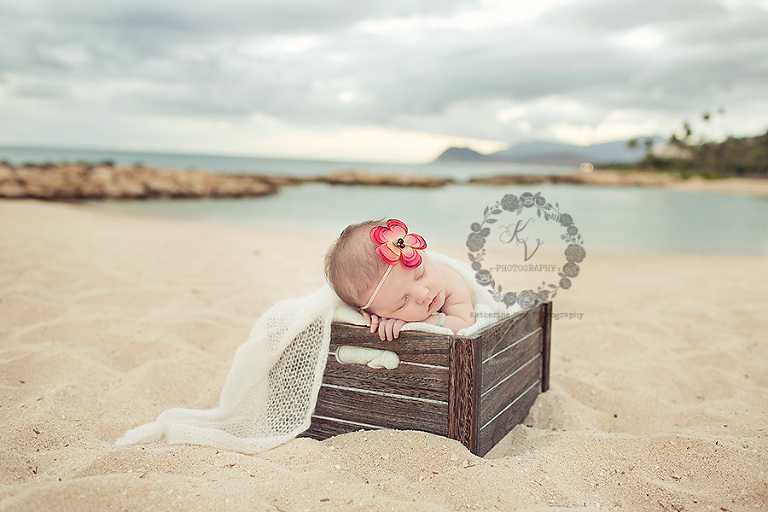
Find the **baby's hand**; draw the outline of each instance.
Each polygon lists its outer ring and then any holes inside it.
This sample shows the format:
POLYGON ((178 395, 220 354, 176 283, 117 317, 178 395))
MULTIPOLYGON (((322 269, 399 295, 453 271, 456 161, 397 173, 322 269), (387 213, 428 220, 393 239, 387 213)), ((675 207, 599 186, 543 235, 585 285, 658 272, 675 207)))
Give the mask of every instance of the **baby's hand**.
POLYGON ((399 319, 387 318, 379 318, 378 327, 379 338, 383 341, 385 340, 391 341, 398 337, 401 329, 406 323, 405 321, 399 319))
POLYGON ((385 339, 391 341, 399 336, 399 333, 401 329, 406 322, 402 320, 389 318, 381 318, 374 314, 370 314, 364 311, 362 311, 365 323, 371 327, 371 333, 378 331, 380 340, 384 341, 385 339))

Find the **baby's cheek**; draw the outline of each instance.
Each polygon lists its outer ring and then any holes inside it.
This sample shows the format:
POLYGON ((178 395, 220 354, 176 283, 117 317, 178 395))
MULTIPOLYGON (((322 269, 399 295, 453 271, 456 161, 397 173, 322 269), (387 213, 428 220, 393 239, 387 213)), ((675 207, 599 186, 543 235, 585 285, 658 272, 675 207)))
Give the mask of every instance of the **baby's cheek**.
POLYGON ((419 313, 412 313, 407 321, 414 322, 419 322, 424 321, 430 316, 429 314, 419 313))

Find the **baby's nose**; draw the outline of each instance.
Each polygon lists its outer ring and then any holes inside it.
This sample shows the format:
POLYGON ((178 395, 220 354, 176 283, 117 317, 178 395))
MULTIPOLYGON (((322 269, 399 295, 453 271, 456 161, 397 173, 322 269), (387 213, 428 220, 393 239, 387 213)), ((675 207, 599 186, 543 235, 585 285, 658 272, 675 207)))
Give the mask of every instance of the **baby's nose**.
POLYGON ((418 298, 418 302, 421 303, 425 302, 425 301, 429 300, 429 291, 427 288, 423 288, 419 293, 418 298))

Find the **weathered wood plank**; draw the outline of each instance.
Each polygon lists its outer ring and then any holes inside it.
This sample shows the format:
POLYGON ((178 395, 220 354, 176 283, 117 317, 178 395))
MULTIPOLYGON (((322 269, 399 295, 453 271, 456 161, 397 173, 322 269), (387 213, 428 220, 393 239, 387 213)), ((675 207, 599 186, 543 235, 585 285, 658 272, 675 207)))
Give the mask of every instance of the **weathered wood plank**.
POLYGON ((455 338, 451 347, 449 391, 448 428, 448 437, 455 439, 465 445, 470 451, 474 452, 477 446, 478 421, 479 417, 478 413, 480 392, 479 386, 480 358, 480 348, 475 339, 463 338, 455 338))
POLYGON ((485 361, 496 353, 524 336, 540 327, 542 322, 543 309, 542 304, 538 306, 519 312, 496 323, 479 333, 477 337, 482 339, 482 360, 485 361))
POLYGON ((396 395, 383 395, 359 389, 342 389, 328 385, 322 385, 319 392, 318 400, 314 415, 391 428, 407 430, 421 430, 441 435, 448 435, 448 403, 417 399, 396 395))
POLYGON ((550 302, 544 303, 543 318, 542 364, 542 376, 541 391, 544 392, 549 389, 550 371, 551 332, 552 330, 552 312, 553 304, 550 302))
POLYGON ((526 364, 480 398, 480 426, 485 425, 501 411, 505 408, 530 386, 532 382, 540 380, 541 376, 541 354, 537 355, 526 364))
POLYGON ((447 402, 449 373, 447 368, 417 366, 402 362, 398 368, 390 370, 386 369, 376 369, 360 365, 339 363, 333 354, 329 356, 323 378, 323 383, 346 387, 359 388, 368 390, 443 401, 447 402))
POLYGON ((539 394, 540 382, 534 381, 523 394, 516 399, 509 407, 491 422, 485 425, 480 429, 477 450, 472 453, 483 456, 514 428, 518 424, 522 422, 526 417, 531 407, 539 394))
POLYGON ((481 396, 487 392, 525 364, 542 351, 543 330, 537 329, 504 349, 498 352, 482 363, 481 396))
POLYGON ((310 427, 298 437, 308 437, 313 439, 322 440, 338 435, 350 432, 354 432, 363 429, 367 430, 372 429, 383 428, 378 426, 366 424, 359 424, 343 421, 336 419, 326 418, 313 415, 310 427))
POLYGON ((368 327, 339 323, 332 323, 330 351, 335 352, 340 345, 351 345, 392 351, 396 353, 402 361, 448 367, 449 363, 449 350, 451 342, 451 337, 442 334, 428 333, 420 331, 402 331, 398 339, 391 341, 381 341, 376 333, 371 333, 368 327))

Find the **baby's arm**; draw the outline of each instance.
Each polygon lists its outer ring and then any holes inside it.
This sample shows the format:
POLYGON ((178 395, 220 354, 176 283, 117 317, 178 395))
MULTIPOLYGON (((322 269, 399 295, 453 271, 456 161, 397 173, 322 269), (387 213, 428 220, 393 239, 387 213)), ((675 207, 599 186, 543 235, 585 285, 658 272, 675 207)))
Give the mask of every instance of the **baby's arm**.
MULTIPOLYGON (((472 293, 465 281, 457 272, 450 267, 446 266, 441 266, 444 275, 445 283, 445 301, 441 310, 446 316, 445 326, 455 333, 462 329, 475 324, 473 300, 472 293)), ((437 324, 440 319, 432 320, 433 317, 427 321, 437 324)))

